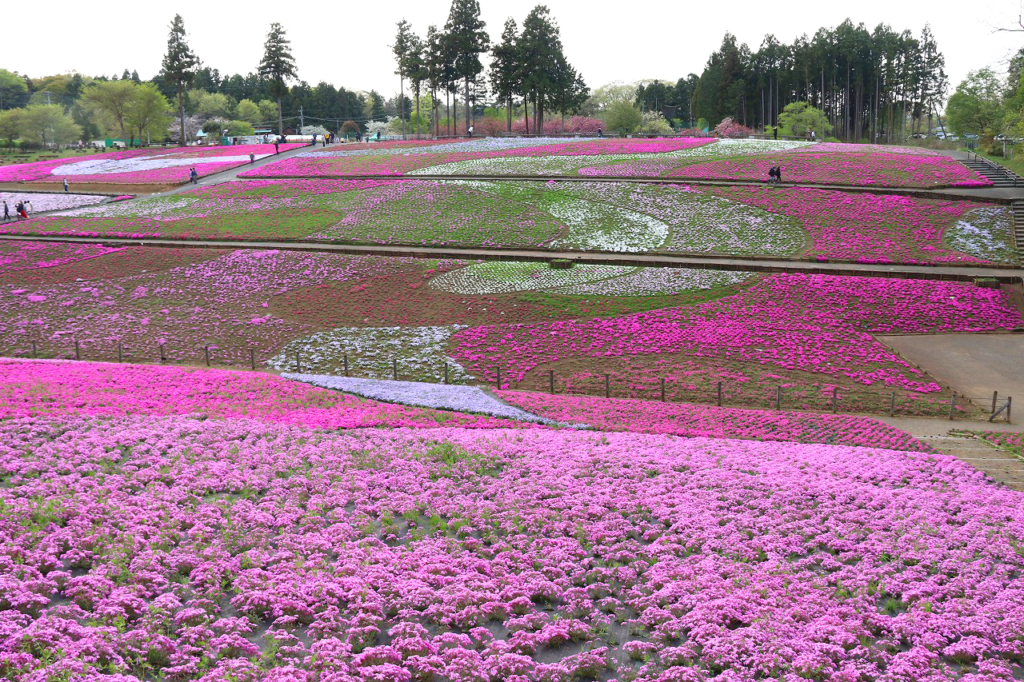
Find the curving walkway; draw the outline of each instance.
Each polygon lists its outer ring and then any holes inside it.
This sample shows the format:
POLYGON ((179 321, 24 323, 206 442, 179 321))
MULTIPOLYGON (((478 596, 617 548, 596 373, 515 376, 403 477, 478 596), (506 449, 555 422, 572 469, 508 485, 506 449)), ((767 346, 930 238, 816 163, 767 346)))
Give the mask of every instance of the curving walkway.
POLYGON ((1024 277, 1024 268, 969 267, 944 265, 864 264, 703 255, 682 255, 647 253, 612 253, 588 251, 529 249, 508 249, 387 245, 362 245, 292 241, 198 240, 184 239, 0 235, 0 240, 112 245, 184 248, 280 250, 286 251, 331 253, 351 255, 435 259, 442 258, 471 260, 550 261, 554 259, 565 259, 581 264, 687 268, 753 272, 781 272, 916 279, 970 281, 976 278, 991 278, 1003 283, 1019 283, 1024 277))

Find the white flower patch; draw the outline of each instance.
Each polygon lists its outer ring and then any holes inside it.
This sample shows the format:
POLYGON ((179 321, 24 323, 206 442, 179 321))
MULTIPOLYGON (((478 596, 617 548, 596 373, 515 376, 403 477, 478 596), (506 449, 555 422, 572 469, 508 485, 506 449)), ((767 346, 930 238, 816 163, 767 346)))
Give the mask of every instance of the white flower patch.
POLYGON ((486 261, 445 273, 430 280, 429 287, 445 292, 463 294, 498 294, 547 289, 588 283, 623 275, 633 271, 635 267, 594 265, 579 265, 566 269, 553 269, 548 263, 527 262, 486 261))
POLYGON ((753 276, 753 273, 692 269, 640 267, 625 275, 590 283, 566 285, 549 289, 552 293, 574 295, 631 296, 662 295, 673 295, 690 292, 724 287, 740 283, 753 276))
POLYGON ((446 349, 451 336, 467 325, 447 325, 447 326, 348 328, 340 328, 322 332, 291 341, 267 363, 273 369, 294 371, 299 368, 316 373, 342 374, 344 370, 344 355, 348 354, 350 374, 360 377, 381 378, 393 378, 393 361, 397 361, 399 378, 430 379, 440 381, 443 376, 445 361, 449 367, 449 383, 466 383, 471 377, 462 366, 446 355, 446 349), (299 355, 299 364, 296 363, 296 351, 299 355))
POLYGON ((787 151, 815 145, 815 142, 778 140, 742 139, 723 139, 714 144, 688 149, 684 155, 688 157, 720 157, 752 155, 787 151))
POLYGON ((551 243, 553 248, 572 248, 586 250, 598 250, 622 252, 641 252, 656 249, 665 242, 670 230, 667 224, 648 215, 608 205, 583 200, 565 199, 547 206, 547 211, 570 227, 570 234, 551 243))
POLYGON ((31 201, 33 213, 70 209, 102 203, 107 197, 100 195, 89 195, 65 193, 54 193, 0 192, 0 201, 6 201, 13 216, 15 205, 20 201, 31 201))
MULTIPOLYGON (((116 160, 112 159, 96 159, 84 160, 58 166, 51 170, 51 175, 64 176, 128 173, 183 166, 200 165, 206 163, 225 163, 238 164, 249 163, 249 155, 205 157, 186 157, 166 155, 154 157, 140 157, 116 160)), ((255 159, 266 158, 270 154, 256 154, 255 159)))
POLYGON ((317 159, 362 156, 404 156, 443 153, 480 153, 495 152, 518 148, 546 146, 572 142, 587 141, 594 138, 561 139, 557 138, 497 138, 489 137, 464 141, 422 146, 372 148, 368 149, 311 151, 300 153, 296 157, 317 159))
POLYGON ((957 251, 996 262, 1016 264, 1020 261, 1014 244, 1012 211, 1008 208, 998 207, 987 207, 974 210, 968 213, 953 226, 947 229, 943 236, 944 242, 957 251))
POLYGON ((108 218, 123 217, 146 217, 160 219, 171 217, 177 212, 183 211, 197 203, 194 198, 180 197, 162 197, 141 199, 129 202, 121 202, 62 211, 54 215, 77 217, 84 216, 108 218))
POLYGON ((413 406, 489 415, 495 417, 552 425, 563 425, 558 422, 533 414, 505 403, 490 395, 478 387, 449 385, 404 381, 391 381, 300 373, 283 373, 284 378, 311 384, 323 388, 341 391, 376 400, 413 406))

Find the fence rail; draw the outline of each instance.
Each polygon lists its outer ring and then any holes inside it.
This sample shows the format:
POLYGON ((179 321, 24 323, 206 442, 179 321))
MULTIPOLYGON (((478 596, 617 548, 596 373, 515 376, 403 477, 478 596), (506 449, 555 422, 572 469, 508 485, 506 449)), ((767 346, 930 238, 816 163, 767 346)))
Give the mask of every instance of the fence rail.
MULTIPOLYGON (((655 378, 652 388, 644 390, 635 383, 628 388, 626 394, 615 397, 692 403, 751 409, 800 410, 837 413, 845 403, 851 406, 850 412, 877 414, 922 416, 922 411, 913 409, 916 402, 891 390, 886 398, 885 393, 845 391, 834 385, 829 393, 819 394, 814 401, 805 393, 787 393, 782 383, 759 382, 753 385, 749 382, 733 382, 732 390, 726 390, 729 383, 720 380, 703 388, 684 387, 675 376, 655 378), (669 381, 674 395, 669 395, 669 381), (816 401, 816 408, 808 406, 816 401)), ((73 345, 74 360, 79 361, 104 361, 116 357, 118 363, 188 364, 189 359, 209 367, 219 366, 237 369, 246 365, 253 371, 263 367, 300 373, 306 370, 317 371, 304 361, 301 350, 274 356, 285 358, 285 367, 279 362, 272 366, 257 357, 256 350, 250 347, 242 355, 247 364, 236 359, 218 363, 217 346, 209 344, 193 348, 202 355, 170 357, 167 344, 159 344, 143 357, 137 357, 132 348, 120 342, 102 352, 90 343, 88 358, 79 339, 73 345)), ((557 377, 555 370, 549 369, 535 375, 533 381, 503 381, 500 366, 493 371, 494 380, 479 378, 475 385, 502 387, 546 392, 551 394, 578 395, 612 398, 616 394, 610 372, 592 376, 592 385, 584 386, 581 381, 570 385, 568 377, 557 377)), ((1001 417, 1010 424, 1012 397, 1000 397, 997 391, 986 397, 971 397, 953 392, 948 401, 947 419, 955 420, 960 413, 973 411, 977 418, 988 412, 989 423, 1001 417)), ((450 364, 444 361, 437 375, 427 377, 428 382, 450 383, 450 364)), ((391 380, 403 380, 399 359, 394 355, 388 367, 391 380)), ((346 377, 353 376, 355 365, 348 352, 343 352, 341 368, 346 377)), ((33 339, 30 352, 22 353, 23 357, 39 358, 40 344, 33 339)), ((940 405, 932 402, 930 414, 937 415, 944 411, 940 405)), ((422 370, 418 367, 414 379, 406 375, 409 380, 423 381, 422 370)), ((71 355, 71 346, 50 355, 71 355)), ((382 372, 376 371, 372 378, 379 378, 382 372)), ((239 356, 236 348, 231 356, 239 356)))

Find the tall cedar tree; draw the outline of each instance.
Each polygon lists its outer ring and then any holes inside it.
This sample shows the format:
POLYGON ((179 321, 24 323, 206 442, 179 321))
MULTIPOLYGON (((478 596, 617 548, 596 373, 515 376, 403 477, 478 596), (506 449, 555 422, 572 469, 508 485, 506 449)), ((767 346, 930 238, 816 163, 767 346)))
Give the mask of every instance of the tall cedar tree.
POLYGON ((439 136, 439 105, 437 93, 443 84, 442 46, 444 38, 442 33, 438 31, 435 25, 430 25, 427 30, 424 61, 427 84, 431 94, 432 106, 432 117, 433 133, 435 137, 439 136))
POLYGON ((560 64, 565 61, 558 27, 550 17, 549 9, 543 5, 538 5, 529 13, 524 22, 519 42, 520 50, 523 60, 523 90, 528 93, 536 108, 534 124, 536 134, 542 134, 545 103, 555 96, 559 87, 560 64))
POLYGON ((183 99, 184 88, 192 82, 195 72, 200 62, 187 43, 183 20, 180 14, 176 14, 170 26, 167 51, 162 62, 163 77, 165 81, 176 86, 178 102, 180 145, 186 146, 185 129, 185 117, 183 99))
POLYGON ((477 0, 453 0, 445 30, 450 37, 455 79, 461 78, 464 82, 466 115, 465 122, 467 128, 471 123, 471 112, 470 81, 484 70, 479 56, 489 49, 489 37, 485 30, 485 23, 480 17, 480 7, 477 0))
POLYGON ((491 87, 506 106, 507 130, 511 133, 513 112, 513 97, 519 92, 521 80, 521 68, 517 45, 518 39, 518 28, 514 19, 509 17, 505 23, 500 43, 493 47, 490 69, 491 87))
POLYGON ((424 57, 424 46, 422 41, 416 34, 412 34, 410 47, 407 60, 407 74, 415 99, 416 133, 418 140, 420 133, 420 98, 422 86, 428 76, 426 63, 424 57))
MULTIPOLYGON (((396 60, 397 68, 395 72, 400 78, 400 91, 399 104, 404 100, 404 81, 408 71, 409 54, 415 37, 411 32, 409 22, 403 19, 397 23, 397 31, 395 42, 391 47, 396 60)), ((404 107, 399 107, 399 114, 401 118, 402 134, 403 140, 406 136, 404 107)))
POLYGON ((282 98, 287 92, 287 80, 297 78, 295 62, 290 49, 290 42, 285 36, 285 31, 279 22, 272 22, 266 41, 264 55, 258 67, 258 72, 261 77, 269 81, 270 91, 277 99, 278 109, 278 134, 282 134, 284 129, 283 124, 282 98))

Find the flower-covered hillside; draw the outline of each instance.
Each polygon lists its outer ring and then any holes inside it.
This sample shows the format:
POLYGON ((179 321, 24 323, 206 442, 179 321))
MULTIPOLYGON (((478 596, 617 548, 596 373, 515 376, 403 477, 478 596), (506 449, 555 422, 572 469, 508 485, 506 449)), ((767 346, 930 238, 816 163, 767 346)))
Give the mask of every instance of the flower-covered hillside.
POLYGON ((146 679, 551 680, 833 679, 1010 680, 1024 652, 1020 538, 1024 530, 1024 496, 997 487, 966 465, 947 456, 874 449, 556 431, 366 430, 333 434, 245 419, 53 416, 0 420, 0 554, 12 559, 0 562, 0 671, 14 679, 92 678, 111 673, 146 679))

